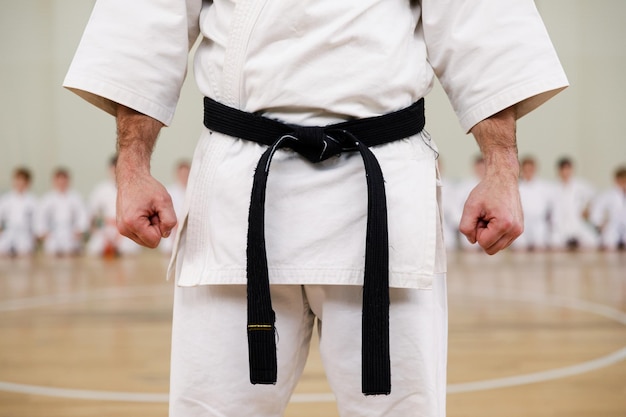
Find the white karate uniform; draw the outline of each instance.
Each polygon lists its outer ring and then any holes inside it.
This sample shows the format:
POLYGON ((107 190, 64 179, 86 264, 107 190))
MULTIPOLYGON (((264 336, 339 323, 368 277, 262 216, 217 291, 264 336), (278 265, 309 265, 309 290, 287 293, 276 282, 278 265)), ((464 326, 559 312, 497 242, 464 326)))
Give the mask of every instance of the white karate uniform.
POLYGON ((626 192, 617 185, 601 194, 597 197, 592 206, 590 219, 595 226, 601 229, 601 242, 602 246, 608 249, 616 249, 619 243, 626 244, 626 192))
POLYGON ((115 183, 111 180, 105 180, 97 185, 92 192, 89 199, 89 210, 92 222, 96 223, 88 242, 87 247, 87 253, 91 255, 102 255, 109 246, 115 249, 120 255, 135 254, 141 250, 140 246, 130 239, 120 234, 116 225, 116 207, 117 189, 115 183))
POLYGON ((550 244, 552 248, 559 249, 565 248, 570 240, 576 240, 581 248, 588 249, 596 248, 599 243, 598 237, 591 224, 586 221, 584 217, 584 213, 589 207, 594 196, 594 189, 586 182, 577 178, 573 178, 566 183, 559 181, 554 183, 551 187, 550 194, 551 198, 550 203, 550 234, 551 232, 550 244))
POLYGON ((37 199, 31 192, 19 193, 12 190, 0 198, 0 255, 26 255, 32 253, 35 247, 35 228, 34 224, 37 207, 37 199))
POLYGON ((41 199, 40 205, 37 215, 36 229, 38 235, 44 237, 44 252, 48 254, 72 254, 80 251, 82 242, 80 236, 88 230, 89 222, 86 206, 82 198, 77 192, 70 190, 62 193, 58 191, 54 190, 45 194, 41 199))
MULTIPOLYGON (((98 1, 65 81, 65 86, 105 110, 114 113, 113 102, 119 102, 168 124, 172 119, 187 64, 187 51, 200 31, 204 37, 196 52, 194 68, 200 93, 224 104, 298 125, 323 125, 352 118, 375 116, 406 107, 429 93, 436 72, 467 132, 477 122, 517 102, 520 117, 532 110, 568 84, 532 0, 465 2, 460 0, 408 2, 405 0, 98 1)), ((362 285, 367 203, 363 159, 351 152, 313 165, 288 149, 275 153, 267 188, 265 222, 271 284, 323 286, 325 295, 314 302, 338 304, 342 313, 335 318, 324 318, 324 327, 355 326, 341 317, 361 316, 359 303, 353 303, 327 286, 362 285)), ((245 315, 245 292, 221 293, 221 286, 178 288, 174 314, 171 415, 278 415, 293 388, 282 370, 289 365, 279 358, 281 378, 276 388, 252 386, 239 373, 212 373, 224 366, 224 355, 234 355, 231 361, 246 362, 246 355, 231 352, 231 345, 246 345, 245 327, 231 327, 240 321, 223 310, 225 301, 233 310, 245 315), (207 327, 206 316, 219 317, 220 328, 207 327), (269 410, 259 405, 271 403, 269 410)), ((245 284, 247 217, 254 168, 266 147, 203 129, 192 163, 185 221, 179 231, 179 247, 173 252, 178 287, 190 287, 207 284, 245 284)), ((408 291, 398 298, 412 299, 408 293, 421 290, 422 301, 432 305, 445 306, 445 253, 441 236, 434 145, 425 133, 373 148, 385 177, 389 220, 390 285, 408 291)), ((394 378, 402 365, 392 358, 392 392, 389 397, 363 400, 354 381, 342 388, 355 393, 351 400, 340 398, 341 415, 407 415, 407 409, 433 417, 445 415, 445 358, 440 355, 422 367, 407 365, 418 376, 405 384, 394 378), (354 413, 355 399, 370 407, 354 413)), ((439 323, 437 331, 443 338, 418 337, 430 331, 418 327, 414 314, 399 308, 392 321, 414 329, 414 341, 405 345, 407 356, 430 358, 429 351, 445 352, 445 307, 428 310, 426 322, 439 323)), ((329 371, 347 354, 359 357, 358 342, 341 330, 330 334, 336 347, 327 354, 329 371)), ((286 342, 279 322, 290 319, 279 312, 277 330, 280 335, 279 356, 293 345, 301 346, 294 354, 305 355, 309 328, 294 333, 297 340, 286 342)), ((310 299, 305 293, 301 308, 288 314, 307 314, 310 299)))
POLYGON ((518 249, 544 249, 547 247, 549 238, 548 229, 548 219, 550 207, 550 187, 548 183, 540 179, 535 179, 529 180, 520 180, 519 185, 520 196, 524 214, 524 232, 517 240, 513 242, 512 247, 518 249))

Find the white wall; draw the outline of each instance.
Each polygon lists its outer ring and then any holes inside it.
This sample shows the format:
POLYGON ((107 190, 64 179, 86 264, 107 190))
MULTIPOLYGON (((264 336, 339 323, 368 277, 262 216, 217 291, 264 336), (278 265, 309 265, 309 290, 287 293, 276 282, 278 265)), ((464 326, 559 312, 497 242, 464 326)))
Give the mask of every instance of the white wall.
MULTIPOLYGON (((47 189, 51 170, 58 165, 66 165, 74 174, 74 185, 85 195, 105 174, 106 161, 115 149, 115 127, 113 118, 89 105, 60 86, 94 2, 90 0, 0 0, 0 164, 0 191, 9 189, 11 170, 20 163, 31 167, 35 174, 34 190, 39 193, 47 189)), ((625 107, 626 85, 623 79, 626 69, 626 28, 622 23, 626 10, 626 2, 622 0, 536 0, 573 86, 519 122, 519 154, 533 154, 539 159, 543 176, 554 177, 554 161, 562 155, 570 155, 577 161, 579 173, 601 187, 609 185, 615 165, 626 163, 626 143, 621 130, 625 107)), ((178 159, 191 156, 201 125, 202 103, 190 77, 185 85, 173 125, 162 133, 153 160, 153 173, 165 183, 171 181, 173 166, 178 159)), ((439 145, 447 176, 460 177, 469 173, 471 157, 478 151, 472 137, 464 135, 441 89, 437 86, 427 100, 427 127, 439 145)))

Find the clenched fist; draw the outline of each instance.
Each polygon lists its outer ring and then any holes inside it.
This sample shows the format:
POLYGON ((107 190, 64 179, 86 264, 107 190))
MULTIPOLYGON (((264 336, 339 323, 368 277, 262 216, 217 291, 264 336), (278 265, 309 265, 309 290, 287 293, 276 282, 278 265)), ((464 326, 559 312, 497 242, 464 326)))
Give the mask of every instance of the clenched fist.
POLYGON ((176 224, 176 217, 171 199, 164 186, 154 179, 150 172, 150 161, 155 142, 162 127, 162 123, 148 116, 118 104, 116 113, 118 158, 116 168, 116 181, 118 190, 117 199, 117 226, 121 234, 144 246, 155 248, 159 244, 161 237, 168 237, 176 224))

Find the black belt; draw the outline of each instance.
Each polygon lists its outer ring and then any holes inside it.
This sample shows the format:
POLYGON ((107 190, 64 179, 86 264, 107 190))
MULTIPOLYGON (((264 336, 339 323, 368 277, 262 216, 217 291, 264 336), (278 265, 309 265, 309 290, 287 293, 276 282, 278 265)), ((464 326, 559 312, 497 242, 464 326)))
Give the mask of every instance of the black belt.
POLYGON ((380 116, 348 121, 322 127, 292 125, 229 107, 204 97, 204 124, 208 129, 231 136, 270 146, 262 155, 255 170, 249 210, 247 244, 247 272, 248 336, 250 371, 250 379, 253 384, 275 384, 277 377, 275 314, 271 307, 270 289, 264 231, 264 213, 266 185, 271 161, 277 149, 288 147, 315 164, 343 152, 359 152, 364 163, 368 194, 368 205, 363 293, 362 334, 362 392, 366 395, 389 394, 391 389, 390 374, 389 339, 389 260, 387 210, 383 175, 379 164, 369 147, 391 142, 412 136, 422 131, 425 123, 423 98, 405 109, 380 116))

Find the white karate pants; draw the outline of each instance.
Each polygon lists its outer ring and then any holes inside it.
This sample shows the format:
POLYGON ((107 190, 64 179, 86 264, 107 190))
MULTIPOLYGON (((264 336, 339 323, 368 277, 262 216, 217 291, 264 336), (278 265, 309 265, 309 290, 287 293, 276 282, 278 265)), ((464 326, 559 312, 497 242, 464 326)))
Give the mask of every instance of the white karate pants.
POLYGON ((44 252, 49 255, 65 255, 77 253, 80 248, 80 241, 79 239, 72 230, 55 230, 47 236, 44 242, 44 252))
POLYGON ((608 224, 603 230, 601 236, 601 245, 605 248, 611 250, 617 249, 620 242, 624 242, 626 239, 626 225, 614 224, 608 224))
POLYGON ((435 276, 433 290, 390 289, 390 340, 392 388, 389 396, 364 396, 361 392, 361 334, 362 288, 358 286, 330 285, 273 285, 271 289, 273 308, 276 314, 278 369, 277 385, 252 385, 249 380, 246 322, 246 287, 241 285, 214 285, 191 287, 177 287, 175 291, 170 396, 170 417, 276 417, 282 415, 305 365, 315 319, 320 322, 320 350, 327 377, 337 400, 339 414, 344 417, 413 417, 445 417, 447 337, 446 274, 435 276))
POLYGON ((567 228, 557 228, 552 231, 550 242, 551 249, 563 249, 567 247, 567 244, 570 239, 576 239, 581 249, 594 249, 598 248, 600 241, 599 237, 591 227, 581 221, 579 224, 573 225, 567 228))
POLYGON ((34 236, 30 232, 18 230, 6 230, 0 233, 0 256, 9 255, 13 253, 19 256, 29 255, 35 250, 35 241, 34 236))

